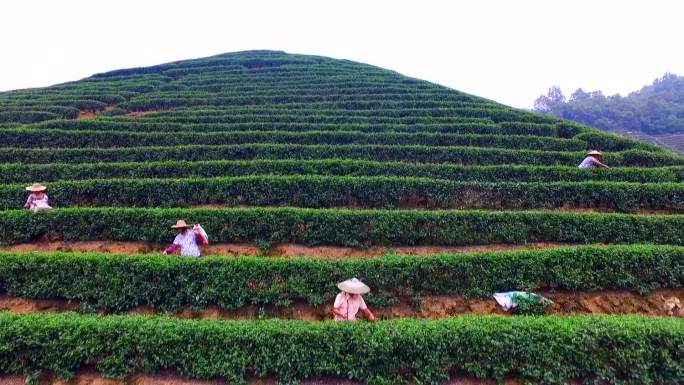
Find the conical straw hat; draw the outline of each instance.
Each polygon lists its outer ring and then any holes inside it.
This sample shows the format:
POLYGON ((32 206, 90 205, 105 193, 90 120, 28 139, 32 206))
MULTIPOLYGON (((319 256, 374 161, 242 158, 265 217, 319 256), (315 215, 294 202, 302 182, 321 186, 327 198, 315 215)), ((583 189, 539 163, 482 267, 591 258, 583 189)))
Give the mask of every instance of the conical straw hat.
POLYGON ((593 150, 589 152, 585 155, 594 155, 600 156, 604 155, 600 152, 595 150, 593 150))
POLYGON ((193 225, 189 225, 183 220, 178 220, 176 224, 170 227, 175 228, 187 228, 192 226, 193 225))
POLYGON ((370 288, 362 282, 356 278, 354 278, 338 283, 337 287, 342 291, 353 294, 365 294, 369 292, 370 288))
POLYGON ((38 183, 34 183, 30 186, 26 187, 26 190, 31 192, 35 192, 44 191, 48 188, 38 183))

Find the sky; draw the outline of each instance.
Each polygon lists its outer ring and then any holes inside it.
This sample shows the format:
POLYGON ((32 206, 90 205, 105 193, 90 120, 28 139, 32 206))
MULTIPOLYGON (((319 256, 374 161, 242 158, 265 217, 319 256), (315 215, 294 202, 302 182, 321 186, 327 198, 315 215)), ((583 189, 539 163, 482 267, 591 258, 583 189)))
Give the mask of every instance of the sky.
POLYGON ((556 84, 568 95, 580 86, 585 90, 601 90, 606 94, 625 94, 641 88, 666 72, 684 75, 684 52, 681 40, 684 35, 684 1, 541 0, 399 1, 221 1, 75 0, 3 0, 0 4, 0 91, 49 85, 83 78, 99 72, 122 68, 145 66, 242 50, 267 49, 348 59, 383 67, 516 107, 531 108, 535 98, 556 84))

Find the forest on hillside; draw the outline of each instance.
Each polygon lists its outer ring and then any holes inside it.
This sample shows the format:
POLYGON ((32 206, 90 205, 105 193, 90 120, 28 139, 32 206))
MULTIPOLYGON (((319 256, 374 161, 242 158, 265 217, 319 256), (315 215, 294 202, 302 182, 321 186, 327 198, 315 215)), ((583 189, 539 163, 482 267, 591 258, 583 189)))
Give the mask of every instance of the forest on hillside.
POLYGON ((618 95, 606 96, 600 91, 588 92, 580 88, 566 98, 558 86, 551 87, 547 94, 535 99, 534 110, 541 113, 551 114, 561 118, 572 120, 603 129, 663 143, 684 152, 684 77, 668 73, 662 77, 655 79, 653 83, 625 96, 618 95))

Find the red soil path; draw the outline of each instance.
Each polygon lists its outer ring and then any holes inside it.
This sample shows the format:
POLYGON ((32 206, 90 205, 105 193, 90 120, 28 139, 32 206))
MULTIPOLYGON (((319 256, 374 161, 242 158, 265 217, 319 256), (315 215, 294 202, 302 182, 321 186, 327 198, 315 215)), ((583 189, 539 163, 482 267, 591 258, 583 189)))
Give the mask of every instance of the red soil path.
MULTIPOLYGON (((259 249, 255 244, 235 244, 231 243, 213 244, 202 247, 203 255, 220 255, 225 256, 256 255, 285 257, 306 256, 325 258, 374 257, 390 253, 395 253, 407 255, 425 255, 441 253, 451 253, 485 251, 521 250, 528 249, 543 249, 569 245, 560 243, 540 242, 539 243, 517 244, 501 244, 458 246, 405 246, 391 247, 375 246, 368 248, 360 248, 329 246, 309 246, 298 244, 278 244, 265 251, 259 249)), ((59 241, 43 242, 19 244, 1 247, 0 250, 24 252, 37 251, 64 251, 87 252, 100 252, 118 254, 161 253, 164 245, 143 242, 91 241, 71 242, 59 241)))
POLYGON ((150 110, 132 111, 126 114, 129 116, 131 116, 135 117, 140 116, 151 113, 158 112, 162 112, 171 111, 168 109, 154 109, 150 110))
MULTIPOLYGON (((77 119, 91 119, 96 117, 101 111, 97 110, 80 110, 77 119)), ((112 105, 107 105, 104 111, 105 111, 109 112, 113 110, 114 106, 112 105)))
POLYGON ((77 119, 91 119, 96 117, 97 113, 97 111, 85 110, 81 110, 78 115, 77 119))
MULTIPOLYGON (((554 302, 549 308, 548 313, 557 315, 582 314, 638 314, 654 316, 677 316, 684 317, 684 311, 681 306, 684 301, 684 288, 655 290, 645 295, 625 290, 586 292, 579 291, 573 292, 539 292, 554 302)), ((466 314, 486 315, 491 314, 505 314, 492 298, 467 299, 460 295, 429 295, 422 297, 420 306, 414 306, 409 299, 403 299, 397 304, 388 307, 372 309, 377 316, 382 319, 399 318, 419 318, 434 319, 466 314)), ((286 307, 266 306, 262 307, 250 305, 236 310, 226 310, 211 306, 203 311, 193 311, 189 307, 169 315, 181 318, 250 320, 262 317, 319 321, 331 318, 331 304, 313 307, 304 301, 299 301, 286 307)), ((0 296, 0 311, 7 311, 19 313, 78 311, 78 301, 52 300, 38 300, 0 296)), ((138 307, 128 313, 152 315, 156 313, 155 309, 148 307, 138 307)))
MULTIPOLYGON (((613 208, 599 207, 585 207, 564 206, 553 209, 539 209, 517 208, 507 208, 506 211, 526 211, 549 212, 566 212, 589 213, 619 213, 621 212, 613 208)), ((190 208, 209 208, 213 209, 236 208, 263 207, 279 207, 265 205, 257 206, 243 205, 245 204, 232 205, 220 203, 207 203, 187 206, 190 208)), ((665 210, 642 208, 636 208, 633 214, 650 215, 667 215, 682 214, 682 210, 665 210)), ((398 204, 398 209, 407 210, 427 210, 424 204, 408 204, 405 202, 398 204)), ((349 204, 346 206, 333 207, 337 209, 354 210, 365 210, 366 208, 359 204, 349 204)), ((448 209, 453 211, 464 210, 472 210, 475 205, 470 205, 470 208, 454 208, 448 209)), ((494 210, 492 209, 484 209, 487 210, 494 210)))
MULTIPOLYGON (((200 380, 187 378, 170 371, 161 372, 153 375, 141 373, 130 375, 123 380, 106 379, 94 370, 83 370, 69 381, 62 381, 52 376, 45 376, 39 380, 41 385, 224 385, 228 383, 226 379, 200 380)), ((300 385, 363 385, 363 383, 339 378, 318 378, 301 381, 300 385)), ((480 380, 472 377, 454 376, 443 385, 496 385, 494 380, 480 380)), ((0 385, 25 385, 25 377, 19 375, 0 377, 0 385)), ((264 378, 248 378, 248 385, 276 385, 275 379, 271 377, 264 378)), ((512 378, 506 378, 503 385, 523 385, 522 381, 512 378)), ((580 382, 572 381, 570 385, 575 385, 580 382)))

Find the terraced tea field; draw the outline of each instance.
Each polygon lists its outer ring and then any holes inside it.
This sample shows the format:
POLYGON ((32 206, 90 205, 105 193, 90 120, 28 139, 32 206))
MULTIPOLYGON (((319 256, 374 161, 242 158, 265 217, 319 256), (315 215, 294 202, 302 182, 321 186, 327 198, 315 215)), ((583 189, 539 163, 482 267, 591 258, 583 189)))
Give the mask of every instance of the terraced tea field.
POLYGON ((680 134, 675 134, 671 135, 663 135, 657 137, 657 141, 681 153, 684 153, 684 135, 680 134))
POLYGON ((518 110, 387 70, 349 61, 268 51, 248 51, 149 67, 118 70, 51 87, 0 92, 0 309, 0 384, 133 384, 304 383, 434 384, 537 383, 675 384, 684 382, 684 311, 667 305, 684 298, 684 159, 665 149, 576 124, 518 110), (348 323, 330 321, 337 281, 358 277, 373 289, 365 299, 381 321, 348 323), (160 254, 175 236, 170 226, 180 219, 202 224, 212 239, 199 259, 160 254), (491 297, 493 292, 531 290, 555 301, 542 316, 504 314, 491 297), (53 209, 37 213, 21 208, 26 198, 25 185, 35 182, 46 184, 53 209), (603 150, 610 169, 583 170, 576 167, 589 149, 603 150))

